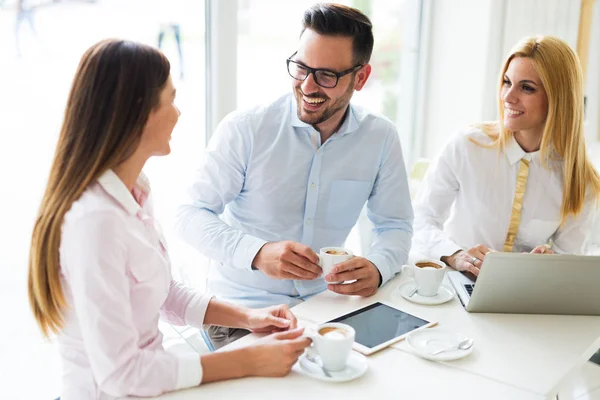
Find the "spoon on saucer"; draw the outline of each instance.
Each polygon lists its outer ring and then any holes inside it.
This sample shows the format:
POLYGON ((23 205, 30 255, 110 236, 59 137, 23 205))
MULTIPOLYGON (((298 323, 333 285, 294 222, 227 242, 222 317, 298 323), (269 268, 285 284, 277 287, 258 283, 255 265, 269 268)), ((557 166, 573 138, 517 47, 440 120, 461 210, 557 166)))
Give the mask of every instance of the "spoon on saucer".
POLYGON ((468 338, 464 340, 455 345, 438 350, 431 353, 432 355, 436 355, 450 350, 467 350, 473 346, 474 342, 473 338, 468 338))
POLYGON ((408 297, 411 297, 417 293, 418 289, 415 285, 415 288, 410 291, 408 295, 408 297))
POLYGON ((308 351, 304 354, 306 354, 306 359, 317 366, 321 368, 321 369, 325 375, 326 376, 330 378, 332 377, 328 370, 322 365, 322 363, 313 356, 310 351, 308 351))

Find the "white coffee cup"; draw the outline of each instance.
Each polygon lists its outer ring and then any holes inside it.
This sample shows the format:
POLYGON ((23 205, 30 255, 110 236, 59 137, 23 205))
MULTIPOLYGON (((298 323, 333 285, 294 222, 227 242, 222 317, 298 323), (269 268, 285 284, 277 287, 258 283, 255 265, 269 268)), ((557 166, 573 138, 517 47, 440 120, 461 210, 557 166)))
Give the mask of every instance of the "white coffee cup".
POLYGON ((446 266, 443 262, 430 259, 420 259, 409 265, 404 265, 401 271, 410 277, 414 278, 417 288, 417 293, 422 296, 431 297, 436 296, 446 273, 446 266))
MULTIPOLYGON (((323 277, 330 273, 334 266, 335 265, 348 260, 352 258, 353 254, 351 250, 341 247, 325 247, 320 249, 319 254, 319 265, 323 271, 322 275, 323 277)), ((342 283, 343 282, 328 282, 334 284, 342 283)))
POLYGON ((325 323, 317 327, 313 330, 306 330, 304 335, 312 339, 313 344, 306 350, 313 356, 317 354, 321 360, 323 367, 329 371, 340 371, 345 369, 350 355, 355 338, 355 331, 351 326, 341 323, 325 323))

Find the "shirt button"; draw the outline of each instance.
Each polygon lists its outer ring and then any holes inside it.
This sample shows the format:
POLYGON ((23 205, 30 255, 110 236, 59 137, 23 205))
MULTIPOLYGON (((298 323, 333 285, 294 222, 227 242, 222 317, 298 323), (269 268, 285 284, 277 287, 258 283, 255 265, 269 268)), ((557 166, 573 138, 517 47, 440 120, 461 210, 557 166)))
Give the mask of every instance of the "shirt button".
POLYGON ((313 189, 314 189, 316 185, 314 184, 316 183, 311 183, 310 188, 313 189))
POLYGON ((306 224, 309 225, 311 224, 311 219, 307 219, 307 220, 306 224))

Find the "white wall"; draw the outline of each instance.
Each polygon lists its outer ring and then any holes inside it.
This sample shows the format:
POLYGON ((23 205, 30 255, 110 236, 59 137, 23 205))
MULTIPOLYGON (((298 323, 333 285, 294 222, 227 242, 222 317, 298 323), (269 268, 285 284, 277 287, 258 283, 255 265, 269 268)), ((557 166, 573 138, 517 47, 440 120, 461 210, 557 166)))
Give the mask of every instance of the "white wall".
POLYGON ((420 154, 430 158, 436 155, 447 139, 456 129, 481 120, 487 64, 491 12, 494 0, 432 0, 431 5, 431 16, 427 60, 425 97, 422 123, 420 131, 416 132, 416 137, 422 144, 420 154))
POLYGON ((575 49, 577 42, 579 19, 579 13, 581 4, 581 0, 506 0, 506 21, 504 35, 503 54, 507 54, 516 42, 517 43, 523 36, 542 35, 552 35, 560 37, 575 49))
MULTIPOLYGON (((600 2, 596 1, 594 5, 594 15, 592 25, 592 29, 587 72, 586 90, 587 100, 586 127, 586 135, 590 143, 597 142, 598 138, 600 113, 600 25, 600 2)), ((596 156, 596 159, 600 160, 600 156, 596 156)))
MULTIPOLYGON (((497 95, 498 73, 505 57, 513 46, 523 37, 541 34, 559 36, 575 48, 578 30, 580 0, 430 0, 431 12, 428 55, 425 77, 426 86, 423 104, 423 115, 420 127, 416 133, 416 139, 422 143, 412 147, 415 152, 429 158, 435 157, 453 132, 469 124, 497 118, 497 95)), ((598 29, 600 18, 596 18, 588 75, 589 113, 590 119, 589 130, 596 132, 600 107, 598 100, 600 85, 598 79, 600 36, 598 29)), ((600 8, 596 2, 596 17, 600 8)))
POLYGON ((575 49, 577 40, 581 0, 493 0, 494 8, 491 15, 490 44, 486 85, 486 93, 492 94, 484 98, 483 118, 487 120, 497 119, 497 100, 496 95, 498 80, 498 73, 505 58, 510 51, 523 37, 539 35, 552 35, 560 37, 575 49))

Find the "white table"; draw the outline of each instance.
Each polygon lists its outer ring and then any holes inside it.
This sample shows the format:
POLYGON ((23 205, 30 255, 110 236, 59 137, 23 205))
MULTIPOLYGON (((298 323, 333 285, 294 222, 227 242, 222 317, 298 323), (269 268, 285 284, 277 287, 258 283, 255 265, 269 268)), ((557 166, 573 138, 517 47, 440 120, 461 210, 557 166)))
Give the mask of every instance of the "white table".
MULTIPOLYGON (((440 306, 423 306, 406 301, 397 294, 397 287, 405 278, 397 277, 382 288, 377 295, 367 298, 342 296, 326 291, 297 306, 293 310, 300 320, 310 323, 320 323, 375 301, 385 301, 416 315, 439 323, 438 328, 460 332, 475 339, 475 348, 470 356, 453 362, 437 363, 424 360, 412 354, 406 343, 402 342, 369 357, 369 370, 364 376, 354 381, 340 384, 325 383, 302 375, 294 371, 286 378, 248 378, 205 385, 196 388, 161 396, 162 399, 229 398, 267 398, 284 395, 286 399, 339 396, 349 398, 369 396, 391 398, 410 398, 418 396, 422 398, 525 399, 553 398, 561 387, 600 346, 600 317, 490 314, 468 314, 457 299, 440 306)), ((257 335, 250 335, 229 346, 237 348, 257 339, 257 335)))
MULTIPOLYGON (((167 394, 157 398, 169 400, 216 399, 310 399, 341 398, 350 399, 383 398, 468 399, 479 400, 483 398, 493 400, 504 400, 508 399, 523 400, 543 399, 543 397, 484 377, 470 374, 443 364, 424 360, 396 349, 389 348, 368 357, 369 368, 363 377, 344 383, 328 383, 304 376, 294 370, 286 378, 249 378, 213 383, 182 391, 167 394)), ((254 335, 249 335, 229 346, 230 349, 244 346, 258 338, 254 335)))
MULTIPOLYGON (((383 288, 377 295, 370 298, 344 297, 327 291, 295 307, 294 311, 298 317, 316 323, 323 322, 377 300, 387 301, 404 310, 431 321, 437 321, 440 328, 460 332, 475 339, 475 348, 470 356, 460 360, 445 363, 448 367, 491 379, 546 397, 554 397, 562 386, 591 356, 600 346, 600 317, 578 316, 493 314, 473 314, 466 312, 457 298, 440 306, 423 306, 407 301, 397 294, 397 286, 407 278, 397 277, 383 288)), ((400 342, 392 348, 405 352, 411 352, 405 342, 400 342)))

